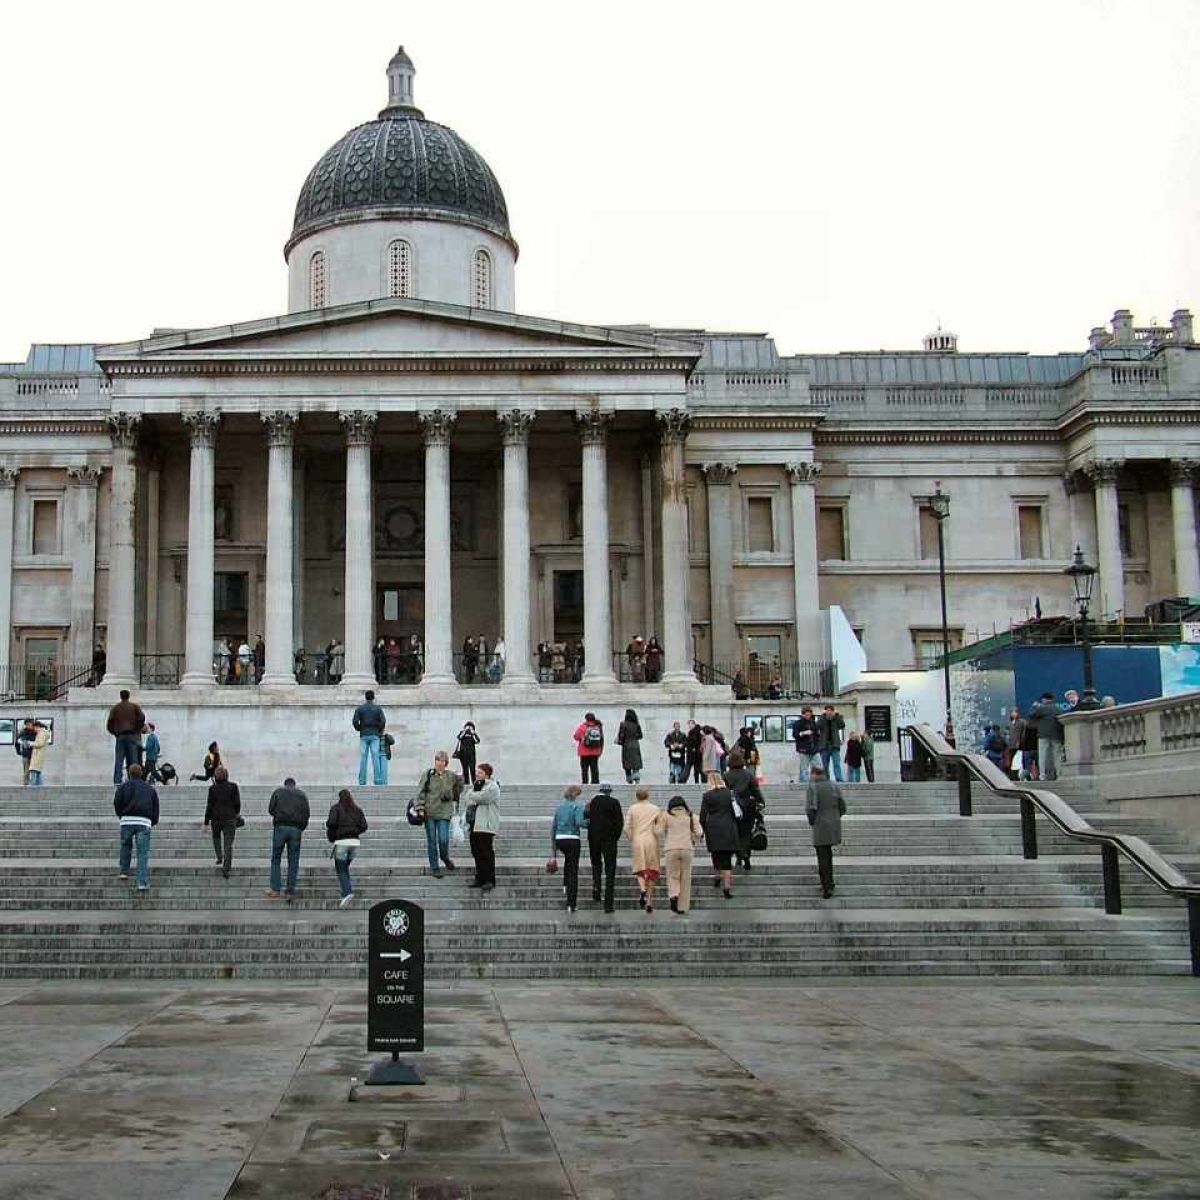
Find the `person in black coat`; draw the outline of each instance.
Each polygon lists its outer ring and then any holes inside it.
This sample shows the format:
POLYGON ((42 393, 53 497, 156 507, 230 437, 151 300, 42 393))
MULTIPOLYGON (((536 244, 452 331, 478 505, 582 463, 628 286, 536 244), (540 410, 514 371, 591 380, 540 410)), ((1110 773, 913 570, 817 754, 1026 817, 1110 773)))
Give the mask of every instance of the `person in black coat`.
POLYGON ((732 860, 739 847, 738 829, 733 810, 733 796, 719 774, 714 772, 709 775, 710 790, 705 792, 702 798, 700 821, 714 869, 713 886, 723 885, 723 893, 726 899, 732 898, 733 892, 732 860))
POLYGON ((614 910, 614 893, 618 846, 624 827, 624 815, 620 803, 612 794, 612 784, 602 783, 598 794, 591 799, 586 810, 589 848, 593 881, 592 898, 595 903, 601 901, 601 867, 604 875, 604 911, 611 914, 614 910))
POLYGON ((215 770, 208 794, 204 822, 210 826, 217 867, 221 869, 225 879, 229 879, 232 860, 232 850, 241 808, 240 793, 237 784, 229 780, 227 769, 222 765, 215 770))
POLYGON ((359 845, 359 839, 368 827, 367 819, 347 789, 342 789, 338 795, 338 801, 331 808, 326 821, 327 840, 334 846, 333 858, 342 898, 339 907, 345 908, 355 898, 350 875, 350 864, 359 845))
POLYGON ((475 780, 476 752, 480 739, 473 722, 467 720, 458 736, 454 757, 459 761, 463 778, 464 786, 471 787, 475 780))
POLYGON ((697 783, 703 783, 702 758, 703 729, 695 720, 689 720, 687 731, 687 766, 684 776, 684 783, 693 780, 697 783))
POLYGON ((742 812, 741 818, 737 818, 739 864, 747 871, 751 870, 751 838, 754 824, 765 809, 765 802, 754 771, 747 767, 742 751, 735 747, 728 756, 728 768, 722 778, 742 812))

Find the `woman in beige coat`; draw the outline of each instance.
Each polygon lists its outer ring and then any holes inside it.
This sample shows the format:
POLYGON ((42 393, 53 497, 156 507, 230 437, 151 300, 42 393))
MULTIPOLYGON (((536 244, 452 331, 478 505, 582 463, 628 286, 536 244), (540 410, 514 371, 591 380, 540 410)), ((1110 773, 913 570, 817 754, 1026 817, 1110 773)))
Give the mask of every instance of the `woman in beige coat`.
POLYGON ((701 830, 697 817, 691 812, 682 796, 676 795, 669 800, 667 810, 659 819, 659 831, 665 835, 664 849, 668 891, 671 911, 684 916, 690 909, 691 879, 694 849, 701 835, 701 830))
POLYGON ((658 836, 659 818, 663 815, 661 810, 650 802, 648 789, 638 789, 635 802, 626 813, 624 833, 632 845, 632 869, 638 884, 639 892, 639 904, 648 914, 653 912, 653 890, 660 874, 660 852, 658 836))

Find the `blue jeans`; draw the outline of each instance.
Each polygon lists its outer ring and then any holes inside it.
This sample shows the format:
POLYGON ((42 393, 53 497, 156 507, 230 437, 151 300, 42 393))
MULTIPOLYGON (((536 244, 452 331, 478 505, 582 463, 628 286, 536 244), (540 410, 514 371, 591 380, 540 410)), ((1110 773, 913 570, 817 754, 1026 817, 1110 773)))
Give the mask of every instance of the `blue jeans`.
POLYGON ((425 826, 428 859, 431 871, 440 869, 439 853, 441 861, 449 859, 449 837, 450 821, 446 819, 426 819, 425 826))
POLYGON ((358 778, 358 786, 365 786, 367 782, 367 765, 369 757, 372 764, 372 777, 374 785, 380 785, 386 782, 386 776, 381 753, 381 737, 377 734, 362 734, 360 738, 360 758, 358 778))
POLYGON ((42 777, 42 772, 39 770, 34 770, 30 769, 28 776, 28 786, 35 787, 39 787, 43 786, 42 777))
POLYGON ((861 779, 861 767, 849 767, 848 765, 847 770, 848 782, 853 783, 858 783, 861 779))
POLYGON ((120 827, 120 849, 119 868, 122 875, 128 874, 133 848, 136 843, 137 863, 137 886, 141 889, 147 889, 150 883, 149 872, 149 856, 151 837, 151 828, 127 824, 120 827))
POLYGON ((669 782, 673 784, 685 783, 688 769, 686 761, 675 762, 673 761, 669 763, 669 782))
POLYGON ((353 893, 353 888, 350 876, 350 864, 355 856, 356 848, 352 846, 334 847, 334 865, 340 889, 340 893, 343 898, 353 893))
POLYGON ((826 777, 829 778, 832 767, 832 777, 838 782, 843 782, 843 778, 840 747, 821 749, 820 754, 826 777))
POLYGON ((290 897, 295 891, 298 874, 302 832, 297 826, 275 825, 273 832, 270 874, 270 889, 277 893, 281 891, 281 859, 286 846, 288 859, 286 892, 290 897))
POLYGON ((139 759, 139 739, 137 733, 122 733, 115 735, 114 749, 115 753, 113 783, 118 786, 123 782, 126 766, 138 763, 139 759))

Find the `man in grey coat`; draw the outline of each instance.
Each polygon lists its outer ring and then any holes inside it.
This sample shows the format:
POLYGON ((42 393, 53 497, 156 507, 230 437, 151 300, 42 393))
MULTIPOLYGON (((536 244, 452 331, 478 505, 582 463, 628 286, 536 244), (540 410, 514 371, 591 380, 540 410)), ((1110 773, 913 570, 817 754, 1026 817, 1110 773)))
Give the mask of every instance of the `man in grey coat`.
POLYGON ((846 810, 842 792, 836 784, 828 780, 822 767, 815 764, 811 768, 806 797, 806 816, 812 829, 812 838, 816 853, 823 898, 827 899, 832 896, 834 889, 832 858, 832 846, 842 844, 841 819, 846 810))
POLYGON ((1030 710, 1029 721, 1036 728, 1038 743, 1038 760, 1041 780, 1054 780, 1058 779, 1058 765, 1062 758, 1064 738, 1064 732, 1053 692, 1047 691, 1030 710))

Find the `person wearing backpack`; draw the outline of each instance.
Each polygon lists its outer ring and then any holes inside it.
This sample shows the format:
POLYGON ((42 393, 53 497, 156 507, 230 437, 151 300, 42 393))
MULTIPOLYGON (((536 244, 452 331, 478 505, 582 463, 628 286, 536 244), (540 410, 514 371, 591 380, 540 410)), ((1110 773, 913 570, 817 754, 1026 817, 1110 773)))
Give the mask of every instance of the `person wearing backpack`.
POLYGON ((573 735, 577 748, 581 771, 581 782, 585 784, 590 783, 598 785, 599 781, 598 763, 604 748, 604 736, 602 724, 593 712, 586 712, 583 722, 577 727, 573 735))
POLYGON ((29 766, 32 753, 32 746, 37 734, 33 718, 26 718, 22 729, 15 740, 15 751, 22 761, 22 772, 23 786, 29 786, 29 766))

